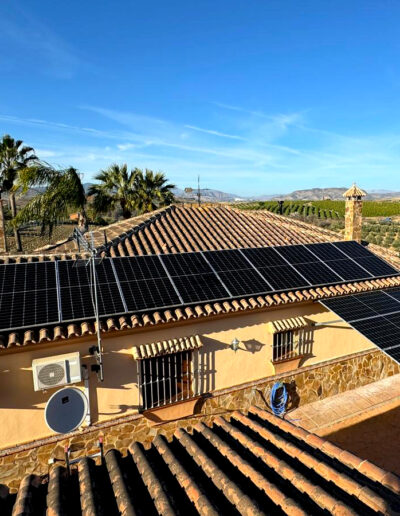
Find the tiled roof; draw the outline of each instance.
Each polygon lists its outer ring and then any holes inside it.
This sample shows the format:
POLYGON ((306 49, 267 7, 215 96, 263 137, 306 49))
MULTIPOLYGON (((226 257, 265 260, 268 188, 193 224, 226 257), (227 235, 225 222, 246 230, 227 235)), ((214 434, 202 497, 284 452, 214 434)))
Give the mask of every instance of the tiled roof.
MULTIPOLYGON (((95 244, 100 247, 104 244, 104 228, 108 236, 108 244, 103 249, 104 255, 117 256, 186 252, 202 250, 322 242, 338 240, 338 234, 300 221, 261 210, 257 211, 245 211, 222 205, 173 205, 148 214, 116 223, 94 232, 95 244)), ((263 309, 273 306, 306 301, 314 301, 331 296, 384 288, 400 285, 400 278, 396 277, 380 280, 362 281, 320 288, 312 288, 214 303, 205 303, 193 306, 101 320, 101 330, 106 332, 138 328, 148 326, 182 321, 209 316, 217 316, 245 310, 263 309)), ((16 332, 0 335, 0 349, 16 346, 88 336, 96 333, 93 322, 85 322, 16 332)), ((3 262, 65 258, 79 258, 74 242, 68 242, 35 256, 4 257, 3 262)), ((377 246, 370 245, 371 250, 382 256, 396 267, 400 269, 400 260, 396 254, 377 246)))
MULTIPOLYGON (((64 467, 59 465, 53 466, 48 476, 30 475, 23 479, 14 504, 13 515, 41 515, 45 512, 56 515, 99 514, 110 516, 139 514, 148 515, 235 515, 287 514, 292 515, 329 514, 339 515, 400 514, 400 478, 354 455, 311 433, 253 406, 247 415, 240 412, 233 413, 229 421, 217 416, 210 428, 201 422, 195 426, 192 434, 180 428, 176 430, 172 443, 158 435, 148 450, 136 442, 131 443, 127 456, 123 457, 118 450, 112 449, 106 453, 103 465, 96 465, 92 458, 82 458, 69 478, 64 467)), ((12 498, 5 493, 0 500, 0 512, 6 516, 11 513, 12 498)))
POLYGON ((349 198, 352 197, 363 197, 367 195, 367 194, 356 185, 356 183, 354 183, 343 195, 343 197, 349 198))
MULTIPOLYGON (((132 218, 104 227, 93 232, 96 247, 105 249, 109 256, 120 256, 185 252, 215 249, 225 249, 241 247, 255 247, 271 245, 288 245, 298 243, 309 243, 327 241, 333 238, 338 238, 337 234, 265 211, 261 214, 257 212, 240 210, 221 205, 199 206, 191 205, 172 205, 146 215, 132 218), (105 246, 105 233, 108 242, 105 246)), ((58 255, 76 253, 76 244, 71 241, 37 251, 48 253, 54 253, 58 255)))
POLYGON ((201 348, 203 345, 199 336, 195 335, 193 336, 181 338, 165 340, 137 346, 134 346, 132 352, 135 360, 139 360, 184 351, 193 350, 201 348))

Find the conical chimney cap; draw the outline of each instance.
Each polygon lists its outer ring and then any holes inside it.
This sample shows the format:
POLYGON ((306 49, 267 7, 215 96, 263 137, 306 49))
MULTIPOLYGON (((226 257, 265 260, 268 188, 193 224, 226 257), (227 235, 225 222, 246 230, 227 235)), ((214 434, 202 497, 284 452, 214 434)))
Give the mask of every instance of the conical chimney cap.
POLYGON ((352 187, 346 191, 343 195, 343 197, 347 198, 358 197, 363 197, 367 195, 367 194, 356 185, 356 183, 353 183, 352 187))

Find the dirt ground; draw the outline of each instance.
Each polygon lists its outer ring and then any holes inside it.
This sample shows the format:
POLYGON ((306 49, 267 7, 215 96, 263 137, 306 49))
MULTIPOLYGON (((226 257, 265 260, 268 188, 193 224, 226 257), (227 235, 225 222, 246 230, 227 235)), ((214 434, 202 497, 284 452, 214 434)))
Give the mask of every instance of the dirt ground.
POLYGON ((354 425, 324 436, 328 440, 341 447, 348 450, 361 457, 367 459, 385 469, 400 475, 400 406, 391 410, 354 425))

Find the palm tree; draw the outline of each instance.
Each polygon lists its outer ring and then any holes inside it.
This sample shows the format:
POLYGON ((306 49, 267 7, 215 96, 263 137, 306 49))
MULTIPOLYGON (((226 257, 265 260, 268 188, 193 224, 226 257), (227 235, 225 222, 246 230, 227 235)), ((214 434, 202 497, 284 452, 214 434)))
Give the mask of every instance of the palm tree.
POLYGON ((82 232, 87 229, 86 204, 86 197, 85 192, 80 175, 76 169, 72 167, 62 170, 57 170, 47 165, 42 165, 32 169, 27 169, 21 173, 17 186, 25 193, 31 186, 44 186, 45 190, 37 195, 20 210, 14 221, 15 225, 28 222, 33 220, 41 222, 42 235, 47 227, 51 237, 52 231, 57 222, 64 219, 70 214, 72 210, 79 210, 79 225, 82 232))
MULTIPOLYGON (((38 161, 33 148, 27 146, 23 146, 22 140, 14 140, 10 135, 4 135, 0 143, 0 203, 1 201, 1 196, 4 192, 8 192, 9 196, 9 202, 12 215, 15 218, 17 214, 17 209, 15 197, 16 193, 14 185, 21 173, 36 165, 38 161)), ((14 224, 14 234, 17 251, 22 251, 22 247, 18 228, 14 224)), ((4 230, 4 217, 2 217, 3 232, 4 230)))
POLYGON ((128 172, 127 163, 121 166, 114 164, 107 169, 100 172, 95 178, 100 184, 92 185, 88 193, 89 196, 94 196, 93 207, 96 213, 103 213, 115 208, 118 204, 121 208, 123 217, 126 219, 132 217, 133 212, 144 213, 165 205, 173 203, 174 198, 171 190, 175 186, 171 184, 165 184, 167 180, 162 172, 154 174, 152 171, 146 169, 145 173, 141 170, 136 168, 128 172))
POLYGON ((134 195, 137 181, 137 168, 128 172, 128 168, 126 164, 121 166, 114 164, 107 169, 100 172, 95 178, 101 184, 95 184, 91 186, 88 192, 88 196, 94 196, 93 203, 93 208, 96 213, 104 213, 115 208, 118 204, 122 210, 122 214, 125 219, 130 218, 135 207, 134 195))
POLYGON ((167 179, 164 174, 160 172, 154 173, 153 171, 146 169, 144 175, 142 171, 138 174, 138 180, 136 206, 137 209, 140 213, 144 213, 152 211, 160 207, 168 205, 174 202, 174 196, 171 190, 176 186, 172 184, 167 184, 167 179))

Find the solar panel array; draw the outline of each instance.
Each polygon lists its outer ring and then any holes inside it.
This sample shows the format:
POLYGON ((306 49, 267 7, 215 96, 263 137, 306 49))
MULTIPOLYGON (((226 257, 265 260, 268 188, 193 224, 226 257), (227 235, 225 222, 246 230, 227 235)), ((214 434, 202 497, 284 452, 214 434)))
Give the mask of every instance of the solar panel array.
POLYGON ((377 291, 324 300, 322 304, 335 313, 395 360, 400 362, 400 288, 396 287, 382 291, 377 291))
MULTIPOLYGON (((112 316, 133 312, 141 312, 252 295, 263 295, 275 292, 397 275, 398 271, 356 242, 339 242, 333 243, 238 249, 175 254, 106 258, 98 261, 96 268, 99 316, 112 316)), ((95 318, 94 294, 90 268, 85 260, 0 265, 0 331, 95 318)))

